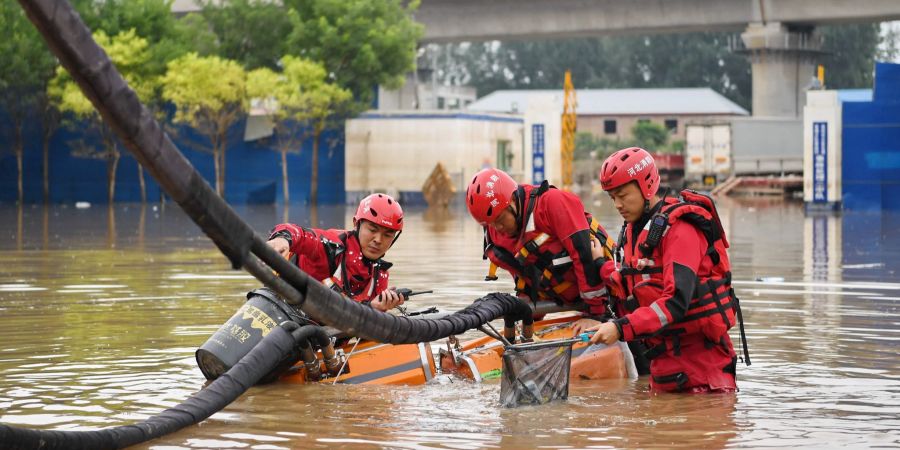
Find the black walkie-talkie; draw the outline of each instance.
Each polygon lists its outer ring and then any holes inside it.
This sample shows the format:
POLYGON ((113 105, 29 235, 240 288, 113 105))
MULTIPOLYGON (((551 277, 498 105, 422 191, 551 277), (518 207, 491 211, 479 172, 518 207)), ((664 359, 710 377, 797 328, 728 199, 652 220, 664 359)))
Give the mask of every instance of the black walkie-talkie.
POLYGON ((649 257, 658 245, 668 226, 668 216, 664 214, 656 214, 650 219, 651 223, 645 241, 639 246, 642 253, 645 258, 649 257))

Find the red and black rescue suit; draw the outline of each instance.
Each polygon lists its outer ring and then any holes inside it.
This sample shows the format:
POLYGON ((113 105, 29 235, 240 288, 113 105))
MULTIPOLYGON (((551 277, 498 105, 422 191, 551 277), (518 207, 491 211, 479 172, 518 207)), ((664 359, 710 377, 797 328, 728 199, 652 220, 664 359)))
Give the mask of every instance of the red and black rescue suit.
POLYGON ((365 257, 361 250, 356 230, 318 229, 303 228, 293 224, 280 224, 274 228, 269 238, 281 237, 287 239, 293 256, 291 260, 312 277, 335 290, 360 303, 368 304, 388 287, 388 269, 393 265, 381 259, 371 260, 365 257))
POLYGON ((485 256, 495 265, 508 271, 515 278, 517 295, 533 300, 550 300, 560 303, 573 303, 581 299, 587 304, 590 314, 601 315, 606 312, 607 294, 598 270, 603 261, 594 262, 591 253, 591 235, 595 235, 605 247, 611 248, 612 242, 603 228, 585 211, 579 199, 573 194, 556 189, 545 182, 539 186, 520 185, 514 197, 518 213, 516 218, 519 235, 512 237, 500 233, 492 227, 485 227, 485 256))
POLYGON ((664 198, 638 222, 626 224, 619 239, 615 257, 618 274, 609 269, 612 261, 603 269, 603 276, 618 278, 627 300, 613 300, 620 317, 614 320, 624 341, 642 340, 648 349, 646 355, 650 359, 651 390, 689 392, 720 391, 736 391, 736 356, 728 331, 740 316, 738 303, 731 286, 730 264, 726 251, 728 244, 711 198, 689 191, 682 191, 682 199, 664 198))

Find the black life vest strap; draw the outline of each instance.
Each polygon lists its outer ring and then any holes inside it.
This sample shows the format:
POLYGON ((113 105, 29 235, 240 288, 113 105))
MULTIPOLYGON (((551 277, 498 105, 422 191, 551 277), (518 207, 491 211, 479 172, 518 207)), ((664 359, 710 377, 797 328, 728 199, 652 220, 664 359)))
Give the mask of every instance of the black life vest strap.
POLYGON ((751 361, 750 361, 748 345, 745 332, 745 328, 740 305, 738 297, 735 294, 733 288, 729 290, 733 301, 732 305, 735 310, 740 332, 744 361, 747 366, 751 365, 751 361))
POLYGON ((652 267, 648 267, 643 269, 638 269, 630 267, 623 267, 618 271, 624 276, 630 276, 647 274, 651 274, 662 273, 663 269, 661 268, 663 267, 656 266, 652 267))

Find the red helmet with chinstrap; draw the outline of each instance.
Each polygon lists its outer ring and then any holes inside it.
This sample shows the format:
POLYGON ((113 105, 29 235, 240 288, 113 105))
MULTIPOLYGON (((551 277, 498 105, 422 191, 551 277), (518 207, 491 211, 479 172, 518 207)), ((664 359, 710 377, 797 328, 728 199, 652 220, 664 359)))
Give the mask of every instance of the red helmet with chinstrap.
POLYGON ((660 183, 660 177, 655 163, 651 154, 642 148, 632 147, 616 151, 605 160, 600 171, 600 179, 602 190, 607 191, 620 187, 632 181, 636 181, 644 198, 648 200, 656 194, 660 183))
POLYGON ((518 185, 508 174, 501 170, 492 168, 482 170, 476 174, 467 189, 466 198, 466 205, 471 215, 475 220, 484 225, 492 223, 510 203, 518 185))
POLYGON ((354 217, 354 221, 367 220, 375 224, 397 231, 402 231, 403 225, 403 212, 401 206, 391 196, 381 193, 375 193, 364 198, 360 203, 354 217))

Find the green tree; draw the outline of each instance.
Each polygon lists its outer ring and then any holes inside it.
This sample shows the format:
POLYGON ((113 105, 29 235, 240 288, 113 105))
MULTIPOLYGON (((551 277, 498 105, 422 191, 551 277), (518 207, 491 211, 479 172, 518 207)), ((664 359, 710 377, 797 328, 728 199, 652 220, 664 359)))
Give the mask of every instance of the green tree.
MULTIPOLYGON (((0 61, 4 61, 0 68, 0 105, 5 111, 9 119, 8 127, 13 137, 11 152, 15 155, 17 171, 17 200, 21 204, 24 198, 23 175, 24 142, 23 131, 30 112, 41 103, 42 94, 49 80, 53 76, 56 65, 55 59, 47 49, 38 33, 17 3, 12 0, 0 0, 0 27, 4 32, 4 38, 0 40, 0 61)), ((47 176, 47 164, 44 168, 45 181, 47 176)))
POLYGON ((279 59, 285 54, 285 37, 291 32, 291 24, 284 7, 268 0, 233 0, 217 1, 203 0, 202 5, 202 15, 217 38, 216 54, 221 57, 239 62, 248 70, 264 67, 276 70, 279 59))
POLYGON ((647 121, 646 122, 638 121, 632 128, 632 132, 637 146, 653 151, 659 151, 665 149, 669 138, 670 133, 663 125, 647 121))
MULTIPOLYGON (((286 55, 281 61, 283 72, 270 90, 278 105, 275 115, 276 131, 276 145, 282 155, 282 168, 284 180, 285 201, 290 200, 287 188, 287 168, 286 153, 290 151, 299 151, 301 140, 308 137, 312 140, 311 169, 309 202, 312 206, 317 203, 319 144, 322 132, 332 124, 338 122, 347 116, 353 104, 351 92, 327 81, 327 73, 321 64, 305 59, 286 55)), ((252 91, 261 98, 266 91, 263 84, 272 82, 274 73, 259 71, 254 76, 252 91)))
MULTIPOLYGON (((63 67, 59 67, 56 75, 49 85, 47 90, 48 96, 60 111, 69 113, 80 122, 68 121, 68 127, 80 127, 83 121, 88 124, 88 130, 97 134, 101 141, 102 148, 95 148, 81 141, 71 143, 73 155, 77 157, 107 161, 107 173, 108 202, 113 204, 115 193, 116 172, 121 155, 118 142, 114 132, 108 127, 92 104, 85 96, 63 67)), ((106 52, 124 78, 142 101, 147 101, 153 97, 158 79, 146 73, 150 56, 147 40, 137 35, 135 30, 131 29, 110 38, 103 30, 94 32, 94 39, 106 52)), ((139 166, 139 175, 142 181, 142 171, 139 166)))
MULTIPOLYGON (((534 41, 488 42, 436 45, 429 46, 430 59, 436 63, 436 75, 442 84, 464 84, 476 87, 479 96, 501 89, 561 89, 565 70, 570 69, 580 88, 694 87, 708 86, 747 109, 751 103, 751 69, 747 57, 732 50, 741 39, 738 33, 711 33, 707 32, 642 36, 597 37, 534 41)), ((818 30, 825 37, 822 61, 826 68, 826 85, 831 88, 871 87, 874 61, 881 39, 895 39, 889 32, 884 38, 879 37, 879 24, 823 26, 818 30)), ((892 48, 889 41, 885 53, 892 48)))
POLYGON ((874 65, 880 41, 880 24, 843 25, 827 26, 821 27, 818 31, 824 38, 823 50, 825 53, 820 62, 825 66, 825 84, 828 89, 861 88, 872 88, 874 79, 874 65))
POLYGON ((213 154, 216 192, 224 198, 225 153, 227 149, 227 138, 230 127, 242 117, 246 108, 246 72, 237 62, 214 56, 201 57, 195 53, 189 53, 169 63, 167 72, 162 81, 163 98, 176 106, 174 122, 190 125, 209 139, 209 146, 204 149, 213 154))
POLYGON ((195 19, 177 19, 171 12, 172 0, 80 0, 76 5, 85 22, 91 30, 105 32, 107 36, 114 36, 133 30, 150 44, 147 49, 147 57, 143 69, 145 73, 161 76, 165 71, 167 62, 192 50, 191 44, 198 44, 211 37, 195 19))
POLYGON ((577 132, 575 136, 575 144, 574 159, 579 160, 590 159, 592 153, 593 153, 600 149, 600 145, 599 140, 591 132, 577 132))
MULTIPOLYGON (((107 36, 118 35, 132 30, 149 44, 140 70, 144 78, 160 78, 164 75, 168 62, 192 50, 202 54, 207 54, 215 48, 215 36, 203 18, 197 14, 191 14, 177 19, 171 12, 172 0, 77 0, 76 6, 88 26, 93 30, 103 30, 107 36)), ((144 104, 157 115, 161 115, 164 107, 159 89, 160 83, 155 79, 152 85, 154 91, 142 98, 144 104)), ((142 165, 138 164, 138 178, 142 201, 146 201, 146 190, 142 165)))
POLYGON ((490 42, 454 44, 428 47, 431 59, 437 63, 436 72, 440 82, 448 84, 466 84, 476 87, 480 96, 498 89, 551 89, 561 87, 565 70, 570 69, 580 88, 696 87, 709 86, 740 104, 749 105, 750 65, 744 56, 732 52, 729 44, 740 37, 729 33, 696 33, 675 35, 576 38, 533 41, 490 42))
POLYGON ((414 68, 417 39, 422 35, 422 26, 410 18, 418 7, 418 0, 406 2, 399 0, 284 0, 292 25, 292 30, 288 38, 287 54, 298 56, 323 63, 330 80, 351 91, 356 101, 352 110, 359 111, 369 108, 374 97, 374 91, 379 84, 391 89, 401 86, 407 73, 414 68))

